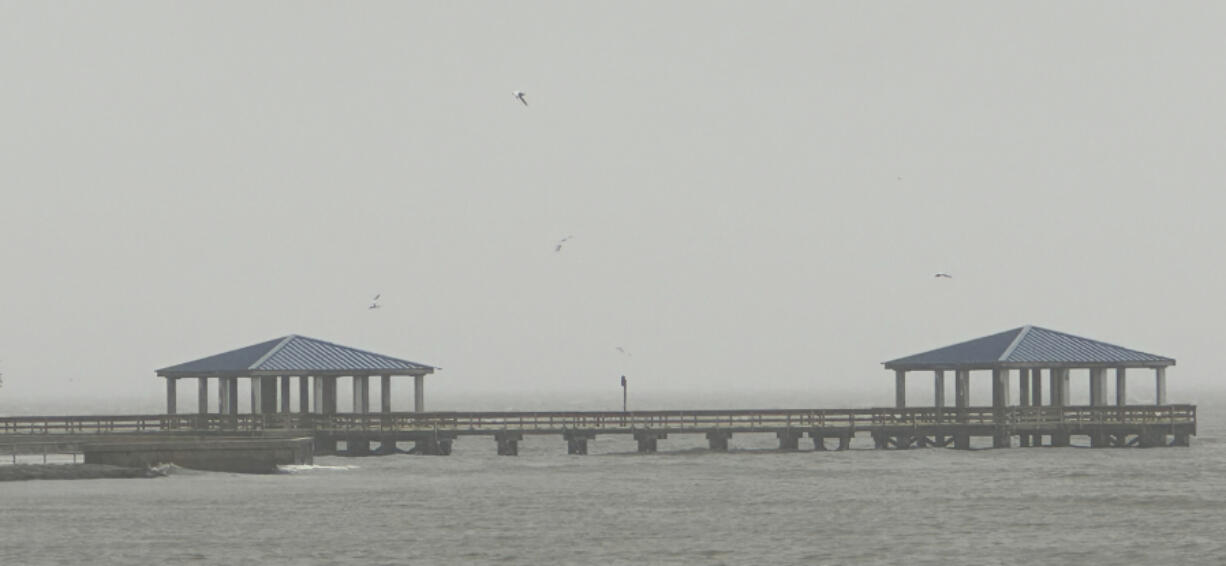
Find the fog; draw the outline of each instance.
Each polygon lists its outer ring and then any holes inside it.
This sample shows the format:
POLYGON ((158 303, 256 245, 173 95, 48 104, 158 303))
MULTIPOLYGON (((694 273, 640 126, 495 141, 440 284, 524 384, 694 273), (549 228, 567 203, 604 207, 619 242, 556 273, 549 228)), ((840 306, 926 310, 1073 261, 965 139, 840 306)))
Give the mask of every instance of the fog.
POLYGON ((634 400, 648 406, 890 404, 893 377, 882 361, 1030 324, 1178 359, 1168 375, 1172 403, 1216 392, 1226 278, 1221 257, 1226 83, 1215 58, 1226 51, 1224 4, 1013 3, 836 4, 811 2, 217 3, 114 2, 100 5, 25 2, 0 4, 0 373, 0 414, 39 406, 53 412, 162 409, 164 386, 155 369, 290 334, 300 334, 441 367, 426 383, 432 406, 610 408, 620 405, 619 375, 628 375, 634 400), (366 308, 378 292, 382 309, 366 308))

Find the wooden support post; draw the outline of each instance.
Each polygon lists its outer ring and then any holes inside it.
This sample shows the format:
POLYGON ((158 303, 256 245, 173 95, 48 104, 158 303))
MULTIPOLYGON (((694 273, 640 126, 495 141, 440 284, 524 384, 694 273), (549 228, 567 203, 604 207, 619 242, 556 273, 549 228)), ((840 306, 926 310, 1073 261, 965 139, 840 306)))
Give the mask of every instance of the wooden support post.
POLYGON ((177 408, 177 401, 176 378, 172 377, 166 377, 167 399, 167 406, 166 414, 171 415, 176 414, 177 408))
POLYGON ((278 381, 277 377, 267 377, 262 379, 261 385, 262 389, 261 399, 263 404, 261 410, 262 414, 276 414, 278 406, 278 381))
POLYGON ((381 378, 381 389, 380 393, 381 401, 381 413, 389 413, 392 411, 391 406, 391 375, 383 375, 381 378))
POLYGON ((1167 404, 1165 367, 1155 368, 1156 402, 1155 404, 1160 406, 1167 404))
POLYGON ((966 418, 965 412, 969 405, 969 370, 963 369, 959 369, 955 371, 955 398, 956 408, 959 413, 959 422, 965 422, 966 418))
POLYGON ((993 380, 993 386, 992 393, 994 409, 1003 409, 1009 405, 1009 370, 1004 368, 995 368, 992 370, 993 380))
POLYGON ((227 395, 229 402, 228 410, 229 414, 235 416, 239 414, 239 393, 239 377, 229 377, 227 381, 228 394, 227 395))
POLYGON ((299 376, 299 413, 311 413, 311 402, 310 391, 312 378, 305 376, 299 376))
POLYGON ((1019 396, 1018 405, 1024 407, 1031 405, 1030 396, 1031 391, 1030 382, 1030 374, 1031 370, 1027 368, 1019 369, 1019 377, 1018 381, 1019 387, 1019 396))
POLYGON ((899 369, 895 370, 896 408, 905 408, 906 404, 906 399, 905 370, 899 369))
POLYGON ((284 414, 289 414, 291 411, 291 376, 281 376, 280 379, 281 390, 280 395, 280 412, 284 414))
POLYGON ((315 376, 311 378, 313 385, 313 407, 312 411, 316 414, 325 414, 324 405, 325 378, 321 376, 315 376))
POLYGON ((338 376, 326 376, 324 379, 324 393, 323 397, 324 403, 324 414, 332 415, 337 413, 337 394, 338 376))
POLYGON ((1106 368, 1090 368, 1090 406, 1106 406, 1106 368))
POLYGON ((425 411, 424 406, 424 375, 414 376, 414 411, 419 413, 425 411))
MULTIPOLYGON (((1031 373, 1031 383, 1032 387, 1031 398, 1031 405, 1035 407, 1039 407, 1043 405, 1042 400, 1043 387, 1042 386, 1042 368, 1032 368, 1031 373)), ((1031 445, 1037 447, 1042 445, 1042 434, 1036 433, 1032 435, 1031 445)))
POLYGON ((198 377, 198 390, 197 397, 198 407, 197 411, 199 415, 204 415, 208 414, 208 377, 198 377))
POLYGON ((1116 398, 1116 406, 1123 407, 1127 405, 1126 396, 1126 368, 1121 367, 1116 369, 1116 384, 1115 388, 1116 398))
POLYGON ((229 398, 228 378, 218 378, 218 406, 220 415, 225 415, 229 414, 229 398))
POLYGON ((945 405, 945 389, 944 370, 934 370, 934 406, 939 409, 943 408, 945 405))
POLYGON ((263 391, 263 377, 254 376, 249 378, 250 386, 250 410, 251 414, 261 414, 263 407, 262 397, 263 391))

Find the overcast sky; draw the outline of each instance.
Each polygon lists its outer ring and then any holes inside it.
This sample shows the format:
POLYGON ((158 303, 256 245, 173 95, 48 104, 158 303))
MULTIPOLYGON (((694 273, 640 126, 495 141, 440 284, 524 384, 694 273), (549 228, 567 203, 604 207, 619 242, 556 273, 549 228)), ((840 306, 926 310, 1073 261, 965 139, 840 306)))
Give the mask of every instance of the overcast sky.
MULTIPOLYGON (((1226 284, 1222 255, 1226 78, 1221 71, 1226 3, 793 3, 641 2, 283 2, 0 3, 0 409, 55 394, 78 399, 160 398, 158 368, 295 333, 443 367, 427 386, 454 406, 492 392, 607 391, 619 400, 618 375, 628 374, 637 395, 796 392, 792 406, 826 406, 834 393, 871 393, 870 402, 888 406, 893 382, 882 361, 1031 323, 1178 359, 1169 376, 1173 402, 1220 381, 1226 284), (381 292, 383 309, 365 308, 381 292)), ((1135 395, 1152 395, 1147 375, 1135 395)))

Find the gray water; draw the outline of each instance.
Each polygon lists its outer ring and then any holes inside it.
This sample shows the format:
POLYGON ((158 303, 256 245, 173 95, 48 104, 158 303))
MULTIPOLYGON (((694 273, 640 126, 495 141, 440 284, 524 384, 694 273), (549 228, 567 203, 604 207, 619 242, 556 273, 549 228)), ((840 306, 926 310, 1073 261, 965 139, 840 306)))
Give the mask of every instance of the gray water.
POLYGON ((601 437, 591 445, 591 456, 567 456, 561 437, 528 437, 518 457, 497 457, 491 438, 460 438, 451 456, 323 457, 314 466, 267 477, 177 470, 169 477, 150 480, 41 481, 0 484, 0 564, 330 564, 1020 564, 1226 564, 1226 424, 1202 405, 1200 433, 1190 448, 1150 449, 1051 448, 964 451, 938 450, 777 453, 771 435, 736 435, 729 453, 707 453, 702 435, 675 435, 661 442, 659 455, 638 455, 630 438, 601 437))

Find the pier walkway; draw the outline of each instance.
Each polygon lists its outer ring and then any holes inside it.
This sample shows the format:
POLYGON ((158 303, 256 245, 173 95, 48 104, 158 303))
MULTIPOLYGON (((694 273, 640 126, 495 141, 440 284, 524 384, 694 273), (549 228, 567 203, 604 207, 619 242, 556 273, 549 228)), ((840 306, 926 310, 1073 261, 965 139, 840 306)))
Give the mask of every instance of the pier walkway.
POLYGON ((483 436, 493 438, 499 454, 516 455, 524 435, 555 435, 564 438, 569 454, 587 454, 588 442, 600 435, 621 434, 635 437, 640 452, 656 452, 659 441, 675 434, 705 434, 711 450, 727 450, 733 434, 770 433, 777 436, 780 450, 798 450, 801 438, 810 437, 815 450, 848 449, 856 435, 866 435, 879 450, 931 447, 971 448, 973 437, 990 437, 993 447, 1030 446, 1070 446, 1072 437, 1087 437, 1091 447, 1127 447, 1186 446, 1196 433, 1196 408, 1193 404, 1154 406, 1025 406, 1011 407, 752 410, 678 410, 609 412, 436 412, 312 414, 308 413, 87 416, 37 416, 0 418, 0 446, 40 444, 70 445, 117 435, 168 436, 181 435, 313 435, 318 453, 334 452, 339 441, 345 442, 348 454, 369 454, 371 442, 381 443, 377 450, 392 451, 398 442, 413 442, 418 454, 449 454, 452 443, 462 436, 483 436))

